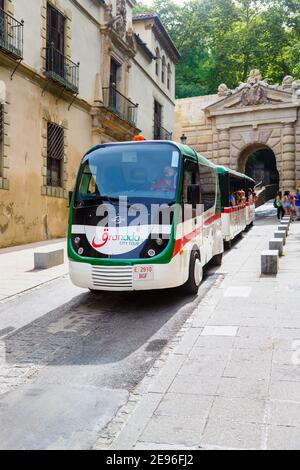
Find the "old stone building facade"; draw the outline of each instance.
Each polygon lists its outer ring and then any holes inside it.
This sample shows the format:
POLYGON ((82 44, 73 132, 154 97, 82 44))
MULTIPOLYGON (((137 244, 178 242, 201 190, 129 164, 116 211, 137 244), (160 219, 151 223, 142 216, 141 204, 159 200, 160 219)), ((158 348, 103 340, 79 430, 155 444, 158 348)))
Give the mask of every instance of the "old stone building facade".
POLYGON ((163 110, 163 119, 158 124, 163 127, 164 122, 172 133, 175 105, 175 64, 180 56, 163 26, 156 17, 138 20, 139 26, 135 32, 135 23, 132 12, 135 0, 0 0, 0 248, 15 245, 66 236, 68 209, 68 193, 73 187, 80 160, 85 152, 93 145, 104 142, 131 140, 134 135, 143 131, 146 138, 153 138, 156 132, 154 106, 155 100, 159 102, 163 110), (151 22, 156 25, 155 38, 160 48, 167 51, 170 55, 165 54, 171 71, 169 87, 155 74, 157 59, 152 38, 148 44, 148 33, 151 22), (143 69, 143 82, 138 76, 138 70, 143 69))
POLYGON ((258 180, 260 175, 259 165, 262 169, 262 174, 271 171, 273 178, 277 173, 279 177, 278 186, 284 190, 293 190, 300 185, 300 85, 290 76, 285 77, 282 84, 275 86, 262 79, 258 70, 253 70, 250 74, 248 81, 239 85, 235 90, 229 90, 225 84, 221 84, 216 95, 183 99, 176 102, 176 115, 175 136, 178 140, 182 134, 186 135, 188 144, 217 164, 224 165, 243 172, 248 170, 249 161, 259 155, 255 162, 256 168, 253 174, 258 180), (273 166, 272 158, 274 158, 274 169, 273 166))

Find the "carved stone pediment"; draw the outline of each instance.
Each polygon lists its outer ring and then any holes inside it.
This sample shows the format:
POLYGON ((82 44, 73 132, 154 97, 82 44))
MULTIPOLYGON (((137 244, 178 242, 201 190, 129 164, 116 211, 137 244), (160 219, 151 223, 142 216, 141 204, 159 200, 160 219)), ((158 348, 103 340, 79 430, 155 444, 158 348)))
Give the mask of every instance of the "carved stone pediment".
POLYGON ((253 85, 247 84, 243 89, 241 95, 241 105, 244 106, 253 106, 263 104, 270 102, 265 87, 264 87, 258 83, 257 83, 253 85))
POLYGON ((258 84, 254 86, 244 86, 237 90, 232 92, 232 94, 227 93, 224 98, 217 101, 205 109, 206 114, 213 116, 213 115, 223 113, 236 111, 239 112, 248 112, 253 109, 267 109, 268 107, 281 106, 285 107, 289 105, 294 106, 298 106, 293 99, 292 93, 274 88, 268 87, 261 84, 258 84))
POLYGON ((295 106, 296 104, 294 99, 295 97, 292 89, 287 87, 293 79, 292 77, 285 77, 284 82, 281 86, 277 86, 269 85, 266 80, 262 80, 259 70, 256 69, 251 71, 248 79, 246 83, 241 83, 235 90, 230 90, 225 84, 221 84, 218 89, 218 95, 221 99, 206 108, 205 111, 207 115, 211 116, 218 114, 229 112, 247 112, 251 109, 258 109, 256 110, 271 108, 275 106, 278 107, 295 106))

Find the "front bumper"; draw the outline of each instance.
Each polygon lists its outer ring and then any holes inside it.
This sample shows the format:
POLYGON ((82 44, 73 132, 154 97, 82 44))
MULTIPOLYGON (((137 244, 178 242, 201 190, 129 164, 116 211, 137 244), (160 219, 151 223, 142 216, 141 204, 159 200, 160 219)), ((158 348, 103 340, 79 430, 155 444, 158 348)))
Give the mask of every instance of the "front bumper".
POLYGON ((98 266, 83 262, 75 262, 70 260, 69 264, 70 268, 70 276, 72 281, 76 286, 93 290, 118 291, 125 291, 146 290, 170 288, 182 285, 186 280, 186 275, 184 267, 184 257, 179 254, 172 258, 171 262, 166 264, 140 264, 136 265, 140 267, 150 268, 151 274, 144 276, 140 276, 135 272, 135 265, 131 266, 98 266))

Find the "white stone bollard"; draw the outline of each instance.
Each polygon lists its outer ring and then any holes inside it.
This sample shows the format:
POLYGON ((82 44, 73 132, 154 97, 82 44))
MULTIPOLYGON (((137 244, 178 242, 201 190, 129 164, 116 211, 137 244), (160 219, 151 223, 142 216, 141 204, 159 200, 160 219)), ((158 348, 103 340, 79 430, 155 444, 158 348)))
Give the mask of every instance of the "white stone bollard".
POLYGON ((276 238, 269 240, 269 250, 276 250, 279 252, 279 256, 282 256, 283 254, 283 239, 276 238))
POLYGON ((277 231, 281 231, 285 233, 287 237, 288 235, 288 227, 285 225, 280 225, 279 227, 278 225, 277 231))
POLYGON ((283 240, 283 245, 287 244, 286 243, 286 235, 285 231, 276 231, 274 234, 274 238, 279 238, 283 240))
POLYGON ((290 228, 290 224, 286 222, 281 222, 281 226, 280 224, 281 227, 286 227, 287 231, 287 234, 290 228))
POLYGON ((281 220, 281 224, 282 223, 290 225, 291 221, 291 219, 289 218, 282 218, 281 220))
POLYGON ((51 251, 53 252, 48 252, 34 253, 34 268, 37 269, 48 269, 50 268, 64 263, 64 251, 62 248, 61 250, 51 251))
POLYGON ((273 275, 278 273, 278 262, 279 254, 278 250, 266 250, 262 252, 261 259, 261 274, 273 275))

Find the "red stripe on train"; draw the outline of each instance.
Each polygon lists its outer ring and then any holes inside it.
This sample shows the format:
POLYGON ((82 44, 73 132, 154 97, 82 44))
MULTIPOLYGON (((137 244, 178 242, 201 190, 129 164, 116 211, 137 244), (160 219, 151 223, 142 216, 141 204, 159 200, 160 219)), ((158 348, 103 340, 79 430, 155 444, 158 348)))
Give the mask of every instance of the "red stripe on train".
MULTIPOLYGON (((177 255, 183 248, 184 246, 198 235, 200 234, 203 229, 202 227, 198 227, 190 233, 182 238, 175 241, 173 256, 173 257, 177 255)), ((221 213, 218 213, 206 220, 204 223, 205 227, 210 225, 217 220, 221 218, 221 213)))
POLYGON ((244 206, 240 206, 232 207, 224 208, 224 213, 230 213, 237 212, 246 208, 246 205, 242 205, 244 206))

